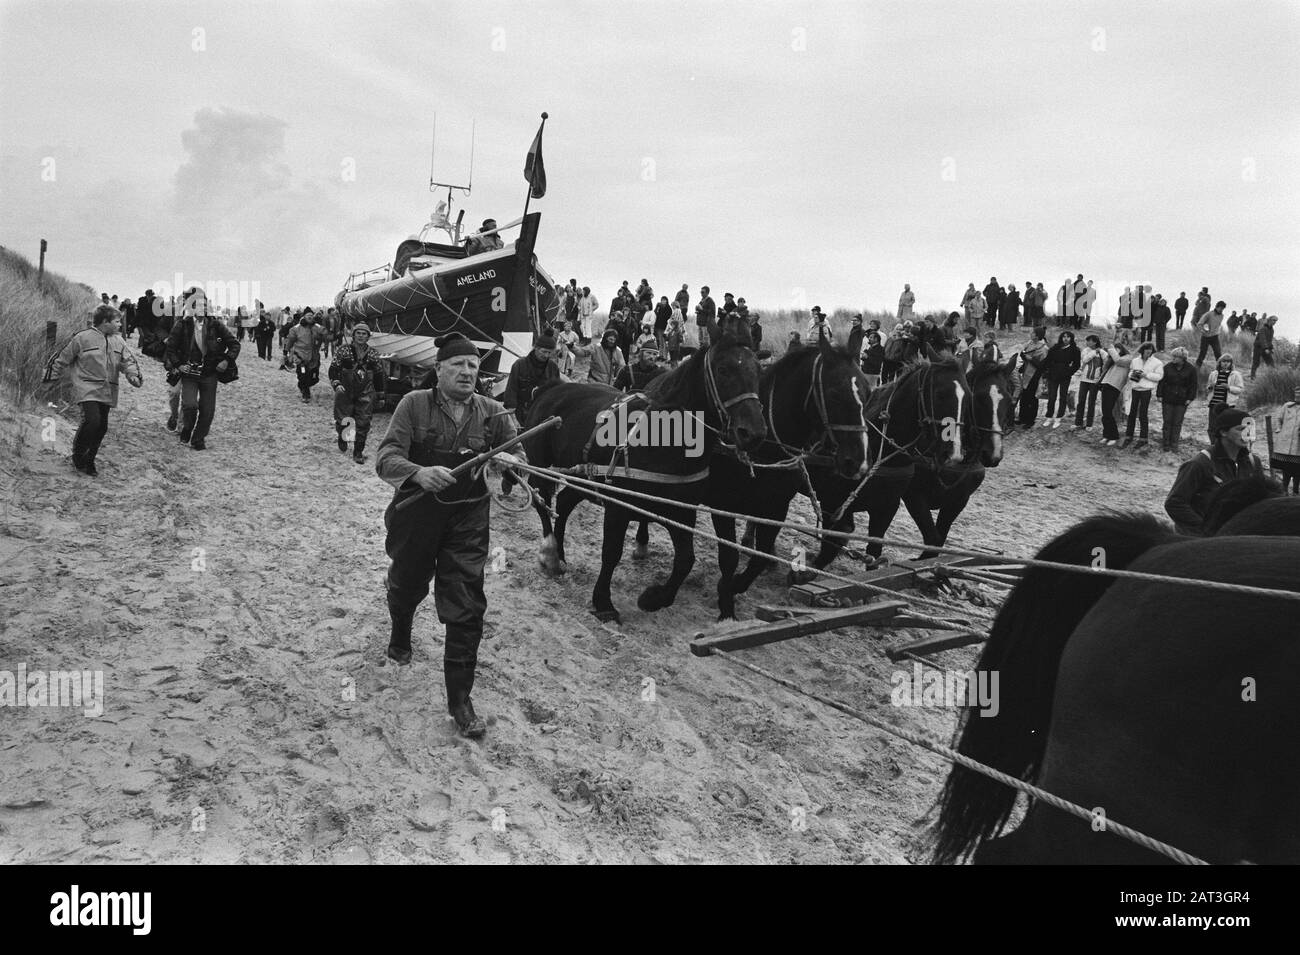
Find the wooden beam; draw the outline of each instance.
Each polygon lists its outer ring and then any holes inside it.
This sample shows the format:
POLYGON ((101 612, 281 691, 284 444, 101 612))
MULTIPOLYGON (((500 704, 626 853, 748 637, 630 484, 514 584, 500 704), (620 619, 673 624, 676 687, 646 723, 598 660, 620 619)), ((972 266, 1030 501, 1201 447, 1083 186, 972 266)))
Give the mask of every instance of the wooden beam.
POLYGON ((714 650, 727 651, 745 649, 828 631, 847 626, 860 626, 888 620, 909 606, 905 600, 880 600, 860 606, 799 614, 793 618, 763 623, 712 635, 697 632, 689 647, 696 656, 707 656, 714 650))
POLYGON ((791 586, 789 595, 792 601, 811 606, 846 606, 872 598, 879 592, 862 586, 866 584, 893 591, 915 586, 921 573, 940 572, 945 568, 984 566, 997 561, 997 557, 955 557, 942 555, 925 559, 898 561, 863 574, 860 582, 849 583, 831 580, 810 582, 791 586))
POLYGON ((904 658, 906 654, 919 655, 927 655, 947 650, 982 642, 987 639, 987 634, 973 631, 967 631, 933 636, 888 649, 887 654, 891 661, 897 661, 904 658))

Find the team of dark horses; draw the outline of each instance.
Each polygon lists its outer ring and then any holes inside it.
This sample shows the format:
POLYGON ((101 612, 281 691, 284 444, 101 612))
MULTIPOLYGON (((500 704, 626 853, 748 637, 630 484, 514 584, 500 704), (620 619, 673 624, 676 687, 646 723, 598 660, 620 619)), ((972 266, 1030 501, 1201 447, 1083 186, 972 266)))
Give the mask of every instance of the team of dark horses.
MULTIPOLYGON (((1126 569, 1183 578, 1187 583, 1143 581, 1031 567, 1000 609, 976 669, 999 672, 1000 712, 991 719, 966 710, 954 744, 963 753, 1094 812, 1088 822, 1032 800, 1015 831, 1004 834, 1016 804, 1015 790, 962 767, 954 767, 940 797, 931 843, 934 861, 1049 863, 1169 861, 1107 829, 1108 817, 1210 862, 1297 863, 1300 855, 1300 767, 1292 743, 1300 670, 1300 603, 1281 597, 1202 588, 1204 583, 1243 584, 1300 594, 1300 498, 1284 497, 1265 479, 1225 483, 1211 503, 1207 537, 1188 539, 1149 515, 1112 513, 1089 518, 1051 541, 1037 556, 1058 563, 1126 569)), ((867 513, 869 535, 883 538, 902 502, 930 547, 943 545, 953 521, 1002 454, 1002 433, 1010 422, 1009 364, 963 362, 931 350, 892 382, 871 392, 854 356, 825 342, 793 350, 761 372, 748 343, 714 328, 708 347, 633 397, 598 385, 561 383, 539 393, 525 425, 559 414, 565 423, 526 444, 532 464, 592 475, 621 503, 605 501, 601 569, 592 598, 598 616, 618 620, 610 589, 631 521, 666 519, 675 554, 669 579, 646 586, 637 602, 644 611, 670 606, 693 564, 696 505, 774 521, 784 520, 795 494, 815 495, 826 530, 853 530, 856 513, 867 513), (681 447, 609 446, 593 440, 599 417, 620 400, 637 410, 696 412, 705 424, 703 454, 693 457, 681 447), (650 501, 622 493, 641 492, 673 503, 650 501)), ((587 490, 534 478, 546 546, 544 561, 553 572, 564 568, 564 523, 587 490)), ((739 554, 720 543, 719 616, 734 617, 736 599, 773 560, 754 556, 738 574, 739 554)), ((771 556, 779 527, 758 522, 752 531, 756 549, 771 556)), ((841 537, 824 536, 812 567, 824 569, 842 550, 841 537)), ((714 514, 714 531, 721 541, 735 541, 735 520, 714 514)))
MULTIPOLYGON (((901 503, 913 514, 927 544, 942 545, 953 521, 983 480, 985 467, 999 464, 1003 429, 1010 421, 1009 365, 966 363, 933 350, 890 383, 872 390, 855 357, 825 341, 793 350, 761 372, 748 340, 713 327, 712 344, 631 397, 597 384, 559 383, 540 390, 523 424, 529 427, 557 414, 564 423, 524 443, 532 465, 583 472, 605 484, 600 493, 630 505, 605 500, 601 568, 592 596, 594 612, 603 619, 620 619, 611 599, 611 578, 622 557, 628 524, 639 522, 638 545, 645 545, 645 522, 663 518, 675 552, 669 579, 648 585, 637 600, 642 611, 671 606, 694 561, 694 529, 698 506, 782 522, 796 493, 814 497, 833 531, 852 531, 855 514, 866 513, 870 536, 884 537, 901 503), (694 414, 703 422, 703 450, 677 444, 616 448, 595 440, 600 417, 619 402, 627 402, 630 412, 694 414), (655 496, 660 502, 624 495, 623 491, 655 496)), ((573 484, 533 478, 544 538, 543 565, 552 574, 565 569, 565 531, 572 508, 592 494, 573 484)), ((734 618, 735 600, 773 560, 754 556, 738 574, 739 551, 720 543, 719 618, 734 618)), ((825 536, 811 566, 823 570, 842 551, 842 537, 825 536)), ((758 523, 753 534, 757 550, 772 556, 779 527, 758 523)), ((736 541, 735 519, 713 515, 714 532, 724 541, 736 541)), ((872 543, 867 554, 878 559, 882 546, 872 543)))

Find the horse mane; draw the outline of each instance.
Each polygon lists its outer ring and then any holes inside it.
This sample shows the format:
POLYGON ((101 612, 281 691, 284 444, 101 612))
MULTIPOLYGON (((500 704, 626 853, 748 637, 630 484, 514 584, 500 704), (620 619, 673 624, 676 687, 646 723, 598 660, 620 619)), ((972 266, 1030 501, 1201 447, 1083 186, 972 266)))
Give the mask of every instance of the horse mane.
POLYGON ((1202 532, 1204 536, 1212 536, 1219 533, 1222 527, 1239 514, 1259 502, 1284 494, 1280 483, 1263 475, 1252 475, 1247 477, 1228 481, 1216 488, 1206 503, 1202 532))
MULTIPOLYGON (((960 752, 1019 779, 1034 781, 1039 771, 1047 739, 1058 666, 1066 643, 1080 621, 1117 578, 1039 567, 1029 568, 998 612, 976 670, 1001 672, 998 719, 982 719, 969 707, 963 711, 954 743, 960 752)), ((1000 782, 955 765, 936 803, 940 813, 932 833, 934 863, 954 863, 969 854, 978 843, 1001 833, 1015 806, 1016 792, 1000 782)), ((1107 568, 1124 569, 1152 548, 1185 539, 1150 514, 1112 512, 1091 516, 1058 536, 1036 553, 1039 560, 1090 566, 1099 553, 1107 568)))
POLYGON ((712 348, 750 347, 749 342, 727 332, 711 343, 708 349, 696 350, 689 359, 671 371, 656 378, 649 383, 642 393, 649 402, 650 407, 658 409, 691 407, 702 389, 705 357, 712 348))

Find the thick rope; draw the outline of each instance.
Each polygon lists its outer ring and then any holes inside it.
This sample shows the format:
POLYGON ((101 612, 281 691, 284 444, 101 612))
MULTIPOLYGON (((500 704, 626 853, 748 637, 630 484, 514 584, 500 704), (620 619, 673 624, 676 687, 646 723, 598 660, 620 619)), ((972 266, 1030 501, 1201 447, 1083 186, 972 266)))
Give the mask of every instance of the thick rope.
MULTIPOLYGON (((798 694, 823 704, 874 727, 934 753, 958 765, 997 781, 1088 822, 1094 819, 1093 812, 1036 786, 981 763, 913 731, 898 728, 843 703, 806 689, 793 682, 738 658, 731 653, 710 648, 710 654, 760 675, 798 694)), ((1185 865, 1208 865, 1205 861, 1168 844, 1107 818, 1104 831, 1121 837, 1185 865)))
MULTIPOLYGON (((909 544, 855 532, 826 530, 802 523, 761 518, 710 507, 704 504, 692 505, 626 489, 619 488, 620 493, 658 503, 690 508, 714 515, 780 527, 813 537, 832 536, 861 543, 873 543, 911 549, 922 547, 936 553, 979 558, 988 562, 987 569, 993 571, 1002 564, 1062 570, 1071 572, 1190 586, 1254 596, 1276 597, 1300 602, 1300 592, 1213 581, 1206 581, 1193 578, 1109 568, 1104 566, 1080 565, 1022 557, 993 555, 983 552, 944 545, 909 544)), ((842 580, 871 589, 870 585, 837 576, 821 569, 818 573, 833 579, 842 580)), ((577 478, 565 478, 569 480, 582 481, 577 478)))

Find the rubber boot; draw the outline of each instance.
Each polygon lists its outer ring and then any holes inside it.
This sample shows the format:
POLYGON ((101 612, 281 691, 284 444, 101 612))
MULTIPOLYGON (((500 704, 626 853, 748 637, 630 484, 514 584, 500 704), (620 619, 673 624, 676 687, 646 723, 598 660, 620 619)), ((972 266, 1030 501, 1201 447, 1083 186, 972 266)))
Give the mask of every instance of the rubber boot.
POLYGON ((353 461, 359 464, 364 464, 366 460, 364 453, 364 449, 367 441, 367 434, 358 432, 355 439, 354 446, 353 461))
POLYGON ((480 738, 486 733, 486 723, 476 715, 470 697, 474 681, 475 669, 473 664, 464 664, 444 661, 444 672, 449 712, 456 723, 460 736, 467 738, 480 738))
POLYGON ((414 610, 401 605, 389 594, 388 601, 391 622, 390 641, 387 650, 387 657, 400 665, 409 665, 411 658, 411 644, 414 610))
POLYGON ((340 422, 336 422, 337 444, 338 449, 342 452, 347 452, 347 443, 342 436, 343 428, 342 424, 340 422))

